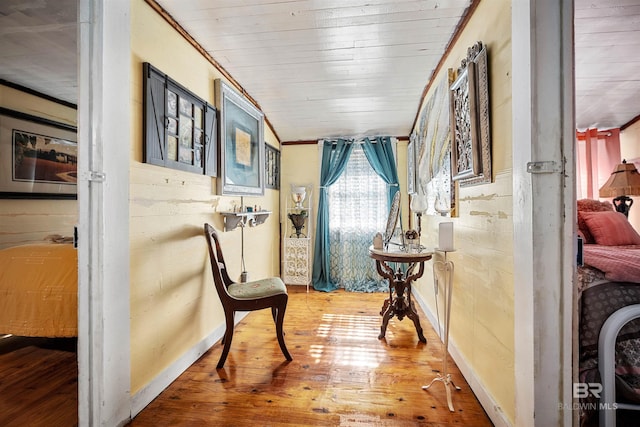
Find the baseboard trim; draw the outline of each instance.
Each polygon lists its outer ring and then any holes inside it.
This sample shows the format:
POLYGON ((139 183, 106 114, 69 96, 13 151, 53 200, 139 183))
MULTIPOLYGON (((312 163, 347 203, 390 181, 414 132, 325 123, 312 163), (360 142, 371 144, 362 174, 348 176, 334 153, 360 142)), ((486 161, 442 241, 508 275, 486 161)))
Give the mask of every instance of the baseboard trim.
MULTIPOLYGON (((500 406, 496 402, 472 369, 467 361, 458 350, 454 339, 449 338, 449 354, 454 361, 495 427, 512 427, 512 425, 506 417, 500 406)), ((428 307, 420 294, 412 292, 412 299, 418 303, 427 317, 433 328, 441 338, 443 331, 438 329, 438 322, 436 316, 428 307)), ((453 402, 455 408, 455 394, 453 402)))
MULTIPOLYGON (((225 324, 223 323, 210 334, 191 348, 171 365, 157 376, 148 384, 132 396, 131 405, 131 417, 132 419, 139 413, 194 363, 219 340, 223 337, 225 329, 225 324)), ((235 319, 236 326, 249 313, 247 312, 237 312, 235 319)))

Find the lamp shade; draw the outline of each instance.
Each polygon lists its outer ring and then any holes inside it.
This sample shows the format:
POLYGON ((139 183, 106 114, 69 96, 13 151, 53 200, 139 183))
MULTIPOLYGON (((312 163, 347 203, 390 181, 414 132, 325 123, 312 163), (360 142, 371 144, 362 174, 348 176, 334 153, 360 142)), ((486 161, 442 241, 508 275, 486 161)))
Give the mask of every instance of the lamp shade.
POLYGON ((605 184, 599 189, 599 197, 614 197, 632 195, 640 195, 640 175, 635 167, 633 163, 627 163, 625 159, 621 164, 617 165, 615 169, 605 184))
POLYGON ((425 195, 420 193, 412 195, 410 204, 410 208, 413 212, 421 214, 425 212, 428 208, 427 199, 425 195))

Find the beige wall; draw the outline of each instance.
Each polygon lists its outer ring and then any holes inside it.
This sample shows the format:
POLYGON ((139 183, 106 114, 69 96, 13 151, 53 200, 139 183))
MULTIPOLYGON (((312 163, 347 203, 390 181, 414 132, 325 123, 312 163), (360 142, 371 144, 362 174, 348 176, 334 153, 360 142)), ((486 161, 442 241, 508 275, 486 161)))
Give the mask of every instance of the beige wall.
MULTIPOLYGON (((42 200, 2 199, 0 206, 0 249, 16 245, 39 241, 51 234, 58 234, 66 236, 73 236, 73 226, 77 223, 77 200, 42 200)), ((77 110, 0 84, 0 106, 9 109, 55 121, 75 126, 77 125, 77 110)))
MULTIPOLYGON (((632 159, 640 159, 640 121, 635 121, 637 122, 620 132, 621 155, 622 159, 627 159, 628 161, 632 159)), ((634 204, 629 213, 629 220, 636 230, 640 231, 640 196, 633 196, 634 204)))
POLYGON ((320 176, 319 172, 321 153, 317 144, 305 144, 303 145, 285 145, 281 147, 281 206, 283 207, 280 219, 282 223, 283 235, 290 235, 292 231, 290 220, 287 217, 285 206, 292 206, 291 193, 291 185, 298 185, 311 186, 311 229, 308 234, 311 238, 311 264, 312 266, 314 244, 315 240, 315 227, 318 209, 319 187, 319 182, 320 176))
MULTIPOLYGON (((488 49, 493 182, 476 186, 459 188, 458 197, 458 217, 451 219, 454 223, 456 251, 448 256, 455 264, 450 339, 490 395, 511 422, 515 421, 514 382, 514 295, 512 194, 511 95, 511 5, 509 0, 497 0, 481 3, 453 48, 436 80, 444 79, 448 68, 457 68, 470 46, 481 40, 488 49)), ((429 247, 437 247, 439 217, 427 216, 423 221, 423 244, 429 247)), ((433 314, 435 309, 432 275, 425 275, 414 289, 426 300, 433 314)))
MULTIPOLYGON (((142 83, 142 62, 149 62, 200 97, 214 104, 214 80, 221 75, 166 22, 142 0, 133 0, 131 6, 132 80, 131 93, 131 107, 132 123, 130 177, 131 313, 131 390, 133 395, 202 339, 224 323, 224 316, 212 281, 202 224, 209 222, 220 232, 223 228, 223 220, 218 211, 231 209, 233 202, 240 204, 240 197, 224 197, 216 194, 216 180, 209 177, 142 163, 143 88, 142 83)), ((262 225, 244 230, 244 247, 245 263, 250 279, 279 274, 279 221, 276 213, 262 225)), ((221 241, 231 276, 237 278, 241 272, 241 230, 221 233, 221 241)), ((275 213, 279 212, 279 191, 265 190, 265 197, 245 197, 245 204, 257 204, 275 213)), ((279 143, 270 129, 265 125, 265 140, 277 148, 279 143)))

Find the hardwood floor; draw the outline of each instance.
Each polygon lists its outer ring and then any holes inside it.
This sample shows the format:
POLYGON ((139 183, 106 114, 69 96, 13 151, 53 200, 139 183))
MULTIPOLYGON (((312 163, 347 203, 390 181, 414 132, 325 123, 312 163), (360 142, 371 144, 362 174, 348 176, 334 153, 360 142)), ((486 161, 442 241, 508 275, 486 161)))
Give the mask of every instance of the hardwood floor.
POLYGON ((420 387, 429 383, 441 366, 441 343, 422 311, 417 307, 428 344, 420 343, 411 319, 391 320, 384 340, 378 340, 381 318, 379 313, 386 294, 365 294, 340 291, 331 293, 311 291, 307 294, 304 287, 289 287, 290 298, 285 321, 285 340, 294 360, 287 363, 278 346, 270 310, 252 312, 236 328, 231 349, 224 369, 215 369, 222 347, 218 342, 134 419, 129 425, 133 427, 186 425, 237 426, 411 426, 416 425, 439 426, 455 425, 468 426, 492 426, 490 421, 455 365, 449 364, 453 381, 463 389, 453 392, 454 413, 448 410, 444 385, 436 382, 428 392, 420 387))
MULTIPOLYGON (((420 343, 411 319, 390 321, 385 340, 378 340, 381 318, 379 312, 386 294, 304 292, 306 287, 289 287, 290 298, 285 323, 287 346, 294 359, 287 364, 277 344, 274 325, 268 310, 250 313, 236 328, 230 353, 223 370, 215 369, 221 350, 219 342, 175 381, 130 423, 131 427, 184 426, 415 426, 492 426, 490 421, 457 368, 450 362, 451 378, 463 389, 452 393, 455 412, 448 411, 444 386, 438 382, 427 392, 420 387, 429 383, 441 366, 441 342, 418 306, 427 344, 420 343)), ((75 340, 30 339, 12 337, 0 340, 0 426, 77 426, 77 369, 75 340)))
POLYGON ((77 425, 77 359, 75 339, 60 339, 9 337, 0 340, 0 426, 6 427, 73 426, 77 425))

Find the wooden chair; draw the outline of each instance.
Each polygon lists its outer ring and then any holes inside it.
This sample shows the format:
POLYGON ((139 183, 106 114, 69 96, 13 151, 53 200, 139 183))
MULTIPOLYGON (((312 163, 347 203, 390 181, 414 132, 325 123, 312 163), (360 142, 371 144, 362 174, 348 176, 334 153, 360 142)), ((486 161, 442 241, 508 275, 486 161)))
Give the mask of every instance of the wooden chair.
POLYGON ((271 308, 272 314, 276 327, 276 335, 282 352, 288 361, 293 360, 284 343, 283 323, 288 297, 286 288, 280 277, 274 277, 243 283, 235 283, 229 277, 217 233, 211 225, 205 223, 204 230, 208 245, 214 282, 225 313, 226 325, 226 330, 222 340, 224 346, 221 356, 217 365, 217 369, 221 369, 224 365, 231 345, 234 327, 234 317, 236 311, 253 311, 267 308, 271 308))

